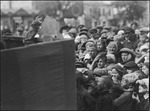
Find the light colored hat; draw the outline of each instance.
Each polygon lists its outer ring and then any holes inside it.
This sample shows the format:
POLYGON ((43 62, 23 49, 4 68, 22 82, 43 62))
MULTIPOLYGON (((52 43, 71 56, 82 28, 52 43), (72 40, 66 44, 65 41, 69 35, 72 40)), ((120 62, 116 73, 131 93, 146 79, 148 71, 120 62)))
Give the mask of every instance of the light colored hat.
POLYGON ((140 30, 140 32, 149 32, 149 30, 150 32, 149 27, 142 27, 140 30))
POLYGON ((121 35, 124 34, 124 30, 119 30, 117 34, 117 35, 121 35))
POLYGON ((145 45, 142 45, 139 49, 140 52, 145 49, 149 49, 148 45, 147 44, 143 44, 145 45))

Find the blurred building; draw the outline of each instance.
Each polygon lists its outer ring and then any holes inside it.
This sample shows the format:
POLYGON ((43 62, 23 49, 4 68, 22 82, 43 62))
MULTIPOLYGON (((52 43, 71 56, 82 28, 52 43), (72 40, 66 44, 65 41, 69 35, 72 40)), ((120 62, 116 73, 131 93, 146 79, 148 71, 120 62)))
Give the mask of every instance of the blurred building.
POLYGON ((102 25, 104 21, 105 23, 106 21, 106 25, 107 24, 109 20, 113 18, 114 14, 113 9, 114 9, 111 5, 103 3, 104 2, 100 2, 96 1, 98 2, 92 1, 85 1, 84 4, 84 13, 85 25, 88 27, 93 26, 91 27, 95 27, 97 25, 102 25))
POLYGON ((36 9, 35 8, 35 7, 32 1, 14 1, 8 0, 10 1, 1 1, 1 27, 6 27, 6 26, 10 28, 13 32, 14 31, 18 24, 24 24, 25 27, 29 27, 29 26, 33 20, 36 15, 37 15, 39 11, 36 9))
POLYGON ((150 2, 148 1, 138 1, 141 6, 145 7, 146 10, 144 11, 143 16, 143 20, 142 18, 139 22, 141 26, 148 26, 150 23, 150 2))

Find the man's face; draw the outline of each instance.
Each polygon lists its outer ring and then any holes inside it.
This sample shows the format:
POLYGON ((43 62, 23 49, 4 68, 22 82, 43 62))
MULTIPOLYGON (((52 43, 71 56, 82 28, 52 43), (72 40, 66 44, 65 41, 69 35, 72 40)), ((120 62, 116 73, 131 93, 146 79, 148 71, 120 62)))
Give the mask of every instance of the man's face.
POLYGON ((121 56, 123 62, 127 61, 128 59, 128 53, 122 53, 121 56))
POLYGON ((106 63, 105 62, 102 58, 100 58, 97 64, 97 67, 100 68, 104 68, 106 63))

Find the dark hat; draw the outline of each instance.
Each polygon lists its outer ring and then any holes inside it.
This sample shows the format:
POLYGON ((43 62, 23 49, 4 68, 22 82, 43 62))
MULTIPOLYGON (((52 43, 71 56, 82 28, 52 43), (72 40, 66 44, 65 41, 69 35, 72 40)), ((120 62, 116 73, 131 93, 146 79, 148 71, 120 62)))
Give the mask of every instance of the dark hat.
POLYGON ((102 77, 100 76, 108 75, 108 73, 106 69, 104 68, 100 69, 96 69, 93 71, 93 75, 96 75, 102 77))
POLYGON ((97 33, 93 35, 93 38, 98 39, 101 37, 101 34, 97 33))
POLYGON ((63 30, 69 30, 71 28, 67 25, 63 26, 62 26, 59 31, 61 34, 63 30))
POLYGON ((124 26, 126 27, 123 27, 124 32, 126 33, 130 32, 135 33, 135 31, 130 27, 124 26))
POLYGON ((83 23, 82 25, 81 23, 80 26, 79 24, 77 28, 80 29, 84 27, 83 23))
POLYGON ((111 28, 112 27, 107 25, 103 27, 103 29, 110 30, 111 28))
POLYGON ((97 25, 96 28, 99 29, 103 29, 103 26, 101 25, 97 25))
POLYGON ((121 56, 121 52, 122 53, 124 52, 129 53, 134 57, 136 56, 134 52, 128 48, 123 48, 119 51, 118 55, 121 56))
POLYGON ((23 28, 21 26, 16 29, 18 31, 23 31, 23 28))
POLYGON ((79 36, 84 35, 86 35, 88 38, 88 33, 85 31, 83 31, 79 33, 79 36))
POLYGON ((125 69, 120 66, 121 65, 115 64, 112 68, 112 69, 116 69, 119 74, 121 77, 126 73, 125 69))
POLYGON ((81 61, 77 61, 75 65, 77 66, 75 67, 82 68, 86 68, 86 64, 85 63, 81 61))
POLYGON ((133 61, 131 61, 127 62, 124 66, 124 68, 128 69, 133 68, 139 68, 137 64, 133 61))
POLYGON ((84 27, 80 29, 80 33, 81 32, 83 31, 88 32, 88 29, 85 27, 84 27))
POLYGON ((101 34, 106 33, 109 31, 105 29, 104 28, 101 32, 101 34))
POLYGON ((97 33, 97 29, 96 28, 92 28, 88 31, 91 33, 94 33, 92 32, 97 33))
POLYGON ((150 32, 149 27, 142 27, 141 29, 140 27, 140 32, 149 32, 149 30, 150 32))

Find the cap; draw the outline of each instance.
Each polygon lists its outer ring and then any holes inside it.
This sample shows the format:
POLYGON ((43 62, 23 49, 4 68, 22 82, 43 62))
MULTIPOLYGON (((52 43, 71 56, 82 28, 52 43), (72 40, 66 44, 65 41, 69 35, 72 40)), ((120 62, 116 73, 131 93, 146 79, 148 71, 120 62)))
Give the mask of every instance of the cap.
POLYGON ((128 69, 133 68, 139 68, 137 64, 133 61, 131 61, 127 62, 124 66, 124 68, 128 69))
POLYGON ((103 29, 110 30, 111 28, 112 27, 107 25, 103 27, 103 29))
POLYGON ((88 29, 85 27, 84 27, 81 29, 80 30, 81 33, 83 31, 88 32, 88 29))
POLYGON ((140 27, 140 32, 149 32, 149 30, 150 32, 149 27, 142 27, 141 29, 140 27))

